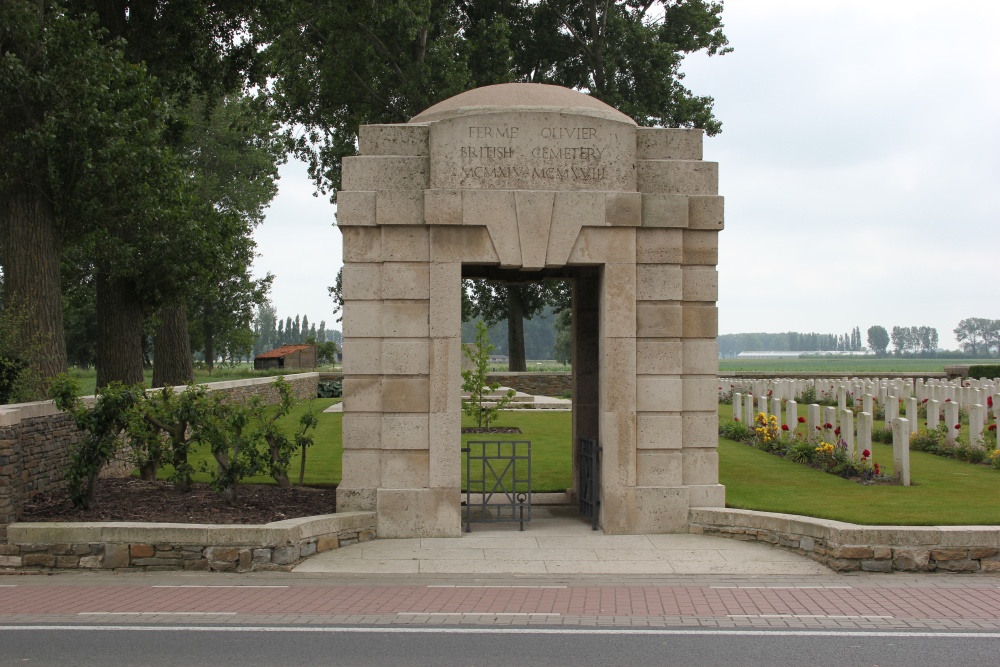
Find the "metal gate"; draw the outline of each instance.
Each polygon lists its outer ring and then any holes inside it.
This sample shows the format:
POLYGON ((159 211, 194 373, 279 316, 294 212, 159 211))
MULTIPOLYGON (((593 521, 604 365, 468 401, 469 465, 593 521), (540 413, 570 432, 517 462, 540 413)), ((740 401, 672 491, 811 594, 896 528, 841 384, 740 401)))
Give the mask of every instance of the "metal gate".
POLYGON ((579 496, 579 507, 581 514, 591 519, 592 530, 598 530, 600 502, 599 461, 601 449, 594 438, 581 438, 579 440, 578 452, 579 496))
POLYGON ((531 521, 531 441, 489 441, 469 441, 461 451, 467 455, 465 515, 465 531, 471 532, 471 522, 518 522, 523 532, 525 522, 531 521))

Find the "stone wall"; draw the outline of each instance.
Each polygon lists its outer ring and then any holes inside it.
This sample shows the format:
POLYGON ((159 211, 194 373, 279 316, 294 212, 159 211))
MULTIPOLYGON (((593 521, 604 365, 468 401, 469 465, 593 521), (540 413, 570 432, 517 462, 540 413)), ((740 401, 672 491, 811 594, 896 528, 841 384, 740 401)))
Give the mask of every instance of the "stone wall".
POLYGON ((375 539, 375 513, 342 513, 289 520, 254 526, 165 525, 136 523, 79 524, 65 523, 27 523, 10 525, 9 544, 0 544, 0 569, 37 570, 70 569, 151 571, 287 571, 303 559, 314 554, 375 539))
POLYGON ((572 391, 573 376, 571 372, 558 372, 536 373, 527 372, 513 373, 494 372, 489 374, 488 378, 490 382, 498 382, 503 386, 511 388, 519 392, 535 395, 542 395, 552 397, 561 397, 564 393, 572 391))
MULTIPOLYGON (((0 544, 6 539, 6 526, 19 518, 23 510, 24 503, 38 494, 56 491, 65 488, 64 476, 69 460, 69 451, 82 437, 69 416, 57 409, 52 401, 0 406, 0 544)), ((252 395, 261 395, 267 403, 276 403, 278 399, 277 391, 271 386, 274 377, 212 383, 206 385, 213 391, 223 391, 235 398, 244 400, 252 395)), ((295 396, 301 400, 316 397, 318 372, 283 376, 292 385, 295 396)), ((115 461, 112 472, 127 474, 131 469, 126 460, 115 461)), ((85 401, 93 401, 89 396, 85 401)))
POLYGON ((1000 526, 865 526, 802 516, 734 509, 692 508, 689 514, 691 532, 748 541, 766 542, 809 557, 839 572, 856 571, 879 572, 969 572, 1000 573, 1000 526))

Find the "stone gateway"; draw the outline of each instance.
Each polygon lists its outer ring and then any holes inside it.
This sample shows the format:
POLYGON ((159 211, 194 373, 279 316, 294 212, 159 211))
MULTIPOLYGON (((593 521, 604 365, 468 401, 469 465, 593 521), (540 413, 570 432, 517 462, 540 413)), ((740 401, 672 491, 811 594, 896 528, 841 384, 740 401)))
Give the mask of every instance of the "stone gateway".
POLYGON ((723 225, 723 199, 717 195, 718 164, 702 162, 702 131, 638 127, 630 118, 592 97, 563 88, 537 84, 503 84, 469 91, 434 105, 405 124, 364 126, 360 132, 360 156, 344 159, 342 188, 338 195, 338 224, 343 234, 344 359, 343 480, 338 490, 339 511, 376 511, 380 538, 458 536, 461 530, 460 289, 463 276, 515 281, 563 278, 573 282, 573 442, 594 437, 601 447, 599 524, 607 534, 687 532, 689 507, 724 507, 724 489, 717 481, 717 236, 723 225))

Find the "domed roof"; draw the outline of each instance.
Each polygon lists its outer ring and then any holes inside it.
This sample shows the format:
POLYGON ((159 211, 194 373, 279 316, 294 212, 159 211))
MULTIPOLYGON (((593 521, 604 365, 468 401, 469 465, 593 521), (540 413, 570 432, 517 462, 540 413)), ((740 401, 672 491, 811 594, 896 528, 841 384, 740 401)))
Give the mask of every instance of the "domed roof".
POLYGON ((596 98, 564 87, 544 84, 508 83, 481 87, 454 96, 432 106, 411 119, 409 123, 425 123, 463 116, 512 111, 549 111, 590 116, 636 125, 629 117, 596 98))

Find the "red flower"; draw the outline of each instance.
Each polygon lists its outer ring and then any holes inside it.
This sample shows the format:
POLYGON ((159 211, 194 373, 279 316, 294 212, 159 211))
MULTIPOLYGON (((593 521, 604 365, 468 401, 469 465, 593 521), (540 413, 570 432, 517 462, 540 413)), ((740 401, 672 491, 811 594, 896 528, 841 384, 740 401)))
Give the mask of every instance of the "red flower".
POLYGON ((734 421, 739 422, 740 420, 739 418, 735 417, 734 416, 734 421))
POLYGON ((817 431, 821 430, 821 427, 819 426, 817 426, 815 427, 817 431))
POLYGON ((960 430, 961 426, 961 424, 955 424, 954 428, 957 430, 960 430))
POLYGON ((841 433, 841 428, 839 427, 837 427, 834 432, 835 435, 839 436, 841 433))
POLYGON ((987 396, 987 406, 992 408, 993 406, 993 400, 992 396, 987 396))
POLYGON ((803 423, 807 422, 806 421, 805 417, 799 416, 797 420, 799 424, 803 423))
POLYGON ((880 475, 881 473, 880 467, 878 463, 874 463, 874 469, 875 475, 880 475))
POLYGON ((789 428, 788 424, 783 424, 782 426, 782 430, 784 431, 788 431, 789 429, 789 428))
POLYGON ((947 402, 951 402, 951 399, 950 398, 946 398, 945 400, 946 404, 947 402))
POLYGON ((823 428, 826 429, 832 429, 833 427, 832 423, 831 423, 828 422, 823 424, 823 428))
POLYGON ((862 451, 862 457, 865 459, 870 458, 871 454, 870 450, 866 449, 862 451))
POLYGON ((987 429, 987 430, 991 432, 996 431, 997 426, 994 422, 994 424, 990 424, 987 429))
POLYGON ((929 399, 926 398, 922 400, 922 403, 927 403, 929 399))
POLYGON ((772 396, 773 392, 773 390, 768 390, 768 394, 767 394, 769 397, 772 396))

